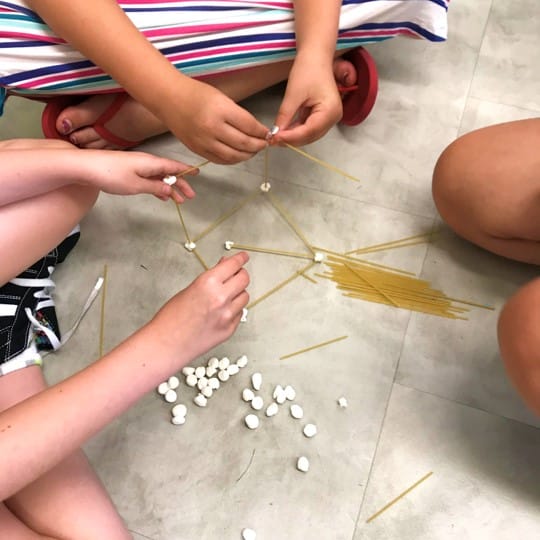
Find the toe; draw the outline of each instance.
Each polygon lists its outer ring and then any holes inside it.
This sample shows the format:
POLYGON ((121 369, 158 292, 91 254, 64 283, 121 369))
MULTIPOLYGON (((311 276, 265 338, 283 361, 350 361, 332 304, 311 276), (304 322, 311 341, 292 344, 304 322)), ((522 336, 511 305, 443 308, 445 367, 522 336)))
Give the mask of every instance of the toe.
POLYGON ((111 99, 108 97, 100 97, 99 99, 91 98, 85 100, 78 104, 67 107, 59 114, 56 123, 56 127, 59 132, 66 135, 85 127, 92 126, 110 103, 111 99))
POLYGON ((98 149, 105 148, 106 143, 92 127, 83 127, 83 128, 74 130, 69 136, 70 142, 82 148, 96 148, 98 149))
POLYGON ((343 58, 337 58, 334 63, 333 69, 335 78, 338 84, 338 85, 347 87, 348 86, 354 86, 357 82, 357 72, 353 64, 349 61, 343 58))

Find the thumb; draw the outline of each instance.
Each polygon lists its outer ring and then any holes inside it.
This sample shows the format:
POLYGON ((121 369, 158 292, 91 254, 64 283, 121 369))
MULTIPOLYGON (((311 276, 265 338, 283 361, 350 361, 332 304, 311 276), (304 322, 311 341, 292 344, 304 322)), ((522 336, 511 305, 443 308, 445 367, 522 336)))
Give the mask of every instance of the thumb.
POLYGON ((291 125, 298 110, 298 106, 297 106, 289 99, 285 97, 281 105, 275 120, 275 125, 279 127, 281 130, 285 130, 291 125))

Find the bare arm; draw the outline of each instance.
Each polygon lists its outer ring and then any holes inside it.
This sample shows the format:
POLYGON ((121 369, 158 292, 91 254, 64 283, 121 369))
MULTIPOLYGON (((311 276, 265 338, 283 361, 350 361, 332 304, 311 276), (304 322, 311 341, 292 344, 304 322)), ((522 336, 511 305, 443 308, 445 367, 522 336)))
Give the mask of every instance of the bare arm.
POLYGON ((0 413, 0 502, 15 493, 53 467, 144 395, 187 363, 228 338, 238 326, 243 308, 249 299, 245 289, 249 282, 247 272, 241 268, 249 259, 244 252, 223 260, 167 303, 152 321, 104 357, 85 369, 62 382, 0 413))
POLYGON ((265 147, 265 137, 268 130, 250 114, 213 87, 183 75, 142 35, 114 0, 92 0, 91 5, 85 0, 28 0, 29 6, 37 12, 55 32, 116 80, 129 94, 164 122, 174 134, 192 150, 218 163, 231 163, 247 159, 265 147))

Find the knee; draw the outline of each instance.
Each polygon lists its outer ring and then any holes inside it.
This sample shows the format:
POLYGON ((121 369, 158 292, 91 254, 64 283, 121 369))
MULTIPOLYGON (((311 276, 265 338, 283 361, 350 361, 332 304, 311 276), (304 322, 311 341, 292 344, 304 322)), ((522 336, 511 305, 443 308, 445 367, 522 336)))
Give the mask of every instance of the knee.
POLYGON ((501 356, 509 376, 524 399, 535 412, 540 415, 540 335, 538 331, 540 324, 540 277, 518 291, 507 303, 500 314, 498 326, 498 336, 501 356))

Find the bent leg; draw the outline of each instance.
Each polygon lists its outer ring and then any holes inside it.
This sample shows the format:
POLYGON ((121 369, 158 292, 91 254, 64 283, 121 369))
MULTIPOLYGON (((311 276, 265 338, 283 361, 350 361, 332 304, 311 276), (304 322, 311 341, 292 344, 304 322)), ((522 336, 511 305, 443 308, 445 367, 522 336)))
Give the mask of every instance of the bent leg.
POLYGON ((529 263, 540 264, 540 127, 540 118, 495 125, 472 132, 459 138, 446 149, 440 157, 435 168, 433 180, 433 196, 440 215, 457 233, 472 242, 499 255, 529 263))
POLYGON ((536 414, 540 415, 540 278, 537 279, 523 287, 508 301, 500 315, 498 327, 498 335, 501 354, 510 378, 526 403, 536 414))
MULTIPOLYGON (((110 540, 126 540, 132 537, 117 512, 99 479, 91 468, 83 452, 79 450, 6 501, 0 508, 0 531, 13 530, 13 534, 5 537, 14 540, 45 538, 57 539, 62 538, 75 538, 79 540, 93 540, 97 538, 106 538, 110 540)), ((0 377, 0 412, 21 401, 45 389, 46 385, 40 368, 34 366, 0 377)), ((31 444, 31 437, 25 444, 31 444)))

